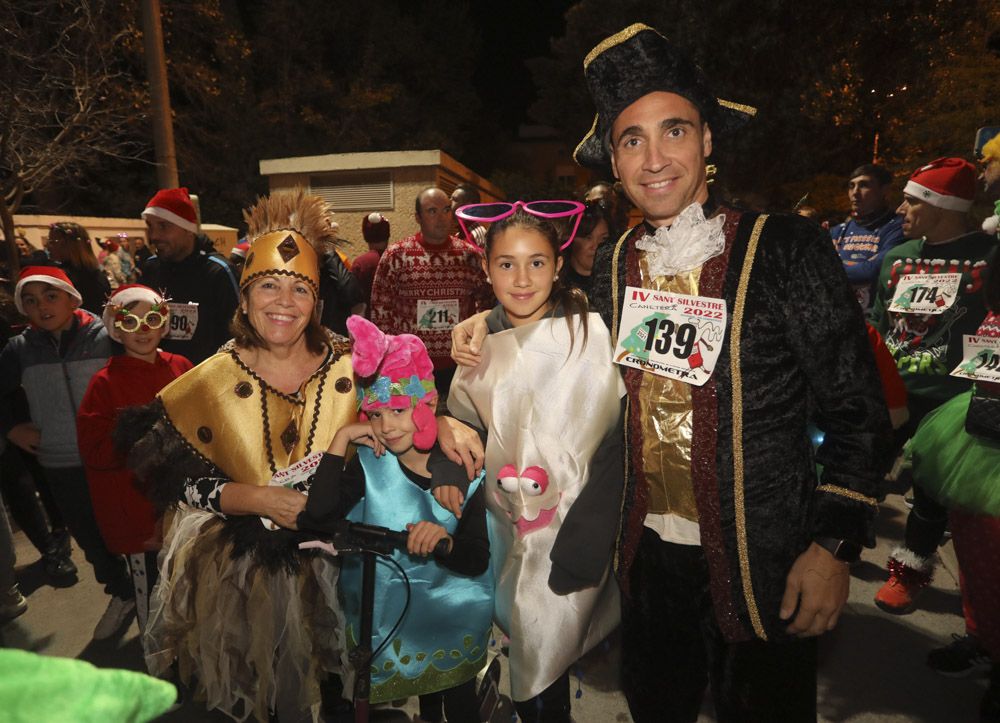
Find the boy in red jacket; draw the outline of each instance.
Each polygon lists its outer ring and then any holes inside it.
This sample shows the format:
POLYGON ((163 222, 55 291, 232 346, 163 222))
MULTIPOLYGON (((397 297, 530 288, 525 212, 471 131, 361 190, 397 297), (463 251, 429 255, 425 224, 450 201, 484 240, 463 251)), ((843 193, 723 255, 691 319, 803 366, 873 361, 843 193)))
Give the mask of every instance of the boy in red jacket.
POLYGON ((103 321, 111 338, 124 346, 125 354, 112 356, 107 363, 91 380, 78 412, 77 424, 79 448, 84 462, 96 519, 107 547, 111 552, 126 555, 135 589, 136 610, 140 631, 146 627, 149 594, 157 578, 156 556, 161 544, 158 518, 151 504, 137 487, 135 478, 126 466, 125 455, 113 446, 112 434, 120 409, 150 403, 161 389, 193 366, 185 357, 158 350, 158 344, 169 329, 169 308, 162 295, 145 286, 134 284, 119 287, 109 299, 103 312, 103 321))

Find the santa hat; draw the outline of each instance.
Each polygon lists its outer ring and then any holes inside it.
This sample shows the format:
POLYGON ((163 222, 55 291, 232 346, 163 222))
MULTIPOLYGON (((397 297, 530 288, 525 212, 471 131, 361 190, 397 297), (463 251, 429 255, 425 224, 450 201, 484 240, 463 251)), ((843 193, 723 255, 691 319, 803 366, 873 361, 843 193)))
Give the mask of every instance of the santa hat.
POLYGON ((246 257, 250 244, 246 241, 242 241, 235 246, 232 250, 231 255, 235 255, 244 258, 246 257))
POLYGON ((151 288, 140 284, 129 284, 120 286, 108 297, 103 310, 102 319, 110 337, 116 341, 121 342, 121 331, 115 327, 116 316, 131 304, 137 302, 146 302, 153 306, 164 304, 164 313, 168 313, 163 294, 157 292, 151 288))
POLYGON ((157 192, 148 203, 141 215, 144 218, 152 216, 162 219, 192 233, 197 233, 198 229, 197 214, 186 187, 170 189, 164 189, 157 192))
POLYGON ((375 243, 384 243, 388 241, 390 233, 390 225, 387 219, 380 213, 376 212, 372 212, 363 219, 362 224, 362 231, 365 241, 370 244, 375 243))
POLYGON ((62 269, 52 266, 28 266, 21 269, 15 289, 14 297, 16 308, 22 314, 26 314, 22 302, 22 290, 25 285, 35 282, 39 282, 52 286, 65 292, 76 299, 78 303, 82 303, 82 296, 62 269))
POLYGON ((362 419, 366 418, 366 412, 382 408, 401 409, 414 408, 413 421, 417 431, 414 435, 414 445, 420 449, 428 449, 434 445, 437 433, 436 419, 429 404, 437 398, 433 374, 433 364, 422 341, 412 334, 386 335, 371 322, 358 315, 353 315, 347 319, 347 327, 353 341, 352 365, 359 378, 368 382, 357 385, 362 419))
POLYGON ((966 212, 971 208, 975 194, 977 172, 974 165, 964 159, 951 157, 937 159, 918 169, 912 174, 904 189, 904 193, 936 207, 948 210, 966 212))

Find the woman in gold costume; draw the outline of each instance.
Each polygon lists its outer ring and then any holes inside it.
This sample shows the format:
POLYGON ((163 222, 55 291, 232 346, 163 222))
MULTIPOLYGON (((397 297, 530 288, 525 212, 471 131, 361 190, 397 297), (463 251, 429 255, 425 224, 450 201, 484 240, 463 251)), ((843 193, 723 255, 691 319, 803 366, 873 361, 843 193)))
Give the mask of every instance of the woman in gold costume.
POLYGON ((297 549, 296 516, 304 507, 308 476, 340 426, 356 420, 356 400, 348 341, 320 326, 318 250, 329 232, 329 210, 322 200, 299 191, 262 198, 245 215, 252 241, 240 282, 241 298, 232 326, 234 337, 219 352, 162 390, 155 402, 122 418, 118 432, 119 444, 133 444, 129 461, 149 487, 150 497, 166 510, 160 580, 154 590, 143 644, 150 673, 166 675, 176 660, 180 677, 193 688, 195 697, 239 720, 277 716, 280 722, 315 719, 319 711, 319 680, 340 668, 336 568, 328 559, 297 549))

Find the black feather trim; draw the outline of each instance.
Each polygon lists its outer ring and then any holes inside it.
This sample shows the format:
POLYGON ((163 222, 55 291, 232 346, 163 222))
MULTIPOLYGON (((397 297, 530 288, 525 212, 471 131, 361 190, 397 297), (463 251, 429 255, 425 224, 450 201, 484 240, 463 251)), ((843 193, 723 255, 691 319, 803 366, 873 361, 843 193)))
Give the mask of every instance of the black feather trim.
POLYGON ((319 553, 315 550, 298 550, 298 543, 316 538, 315 534, 309 535, 298 531, 283 529, 273 531, 265 529, 258 516, 229 516, 223 525, 222 538, 232 545, 231 554, 233 559, 249 556, 259 565, 271 572, 283 571, 292 574, 298 573, 303 560, 314 557, 319 553))
POLYGON ((157 399, 145 406, 123 410, 115 430, 115 441, 122 440, 122 448, 127 451, 127 463, 136 475, 141 490, 161 513, 183 499, 186 480, 222 475, 219 471, 190 446, 167 419, 161 400, 157 399))

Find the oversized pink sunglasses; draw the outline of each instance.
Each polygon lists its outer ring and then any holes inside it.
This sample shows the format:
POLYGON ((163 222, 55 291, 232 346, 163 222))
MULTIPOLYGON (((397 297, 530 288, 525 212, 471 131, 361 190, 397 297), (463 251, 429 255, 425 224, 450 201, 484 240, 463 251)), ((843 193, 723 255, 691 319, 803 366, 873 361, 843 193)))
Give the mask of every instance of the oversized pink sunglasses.
POLYGON ((574 239, 585 207, 582 203, 569 200, 541 200, 526 202, 518 201, 513 203, 501 202, 471 204, 460 207, 454 212, 469 243, 474 243, 465 221, 488 223, 499 221, 514 214, 519 208, 534 216, 547 219, 563 218, 575 215, 576 217, 572 230, 568 238, 560 247, 560 252, 568 247, 574 239))

